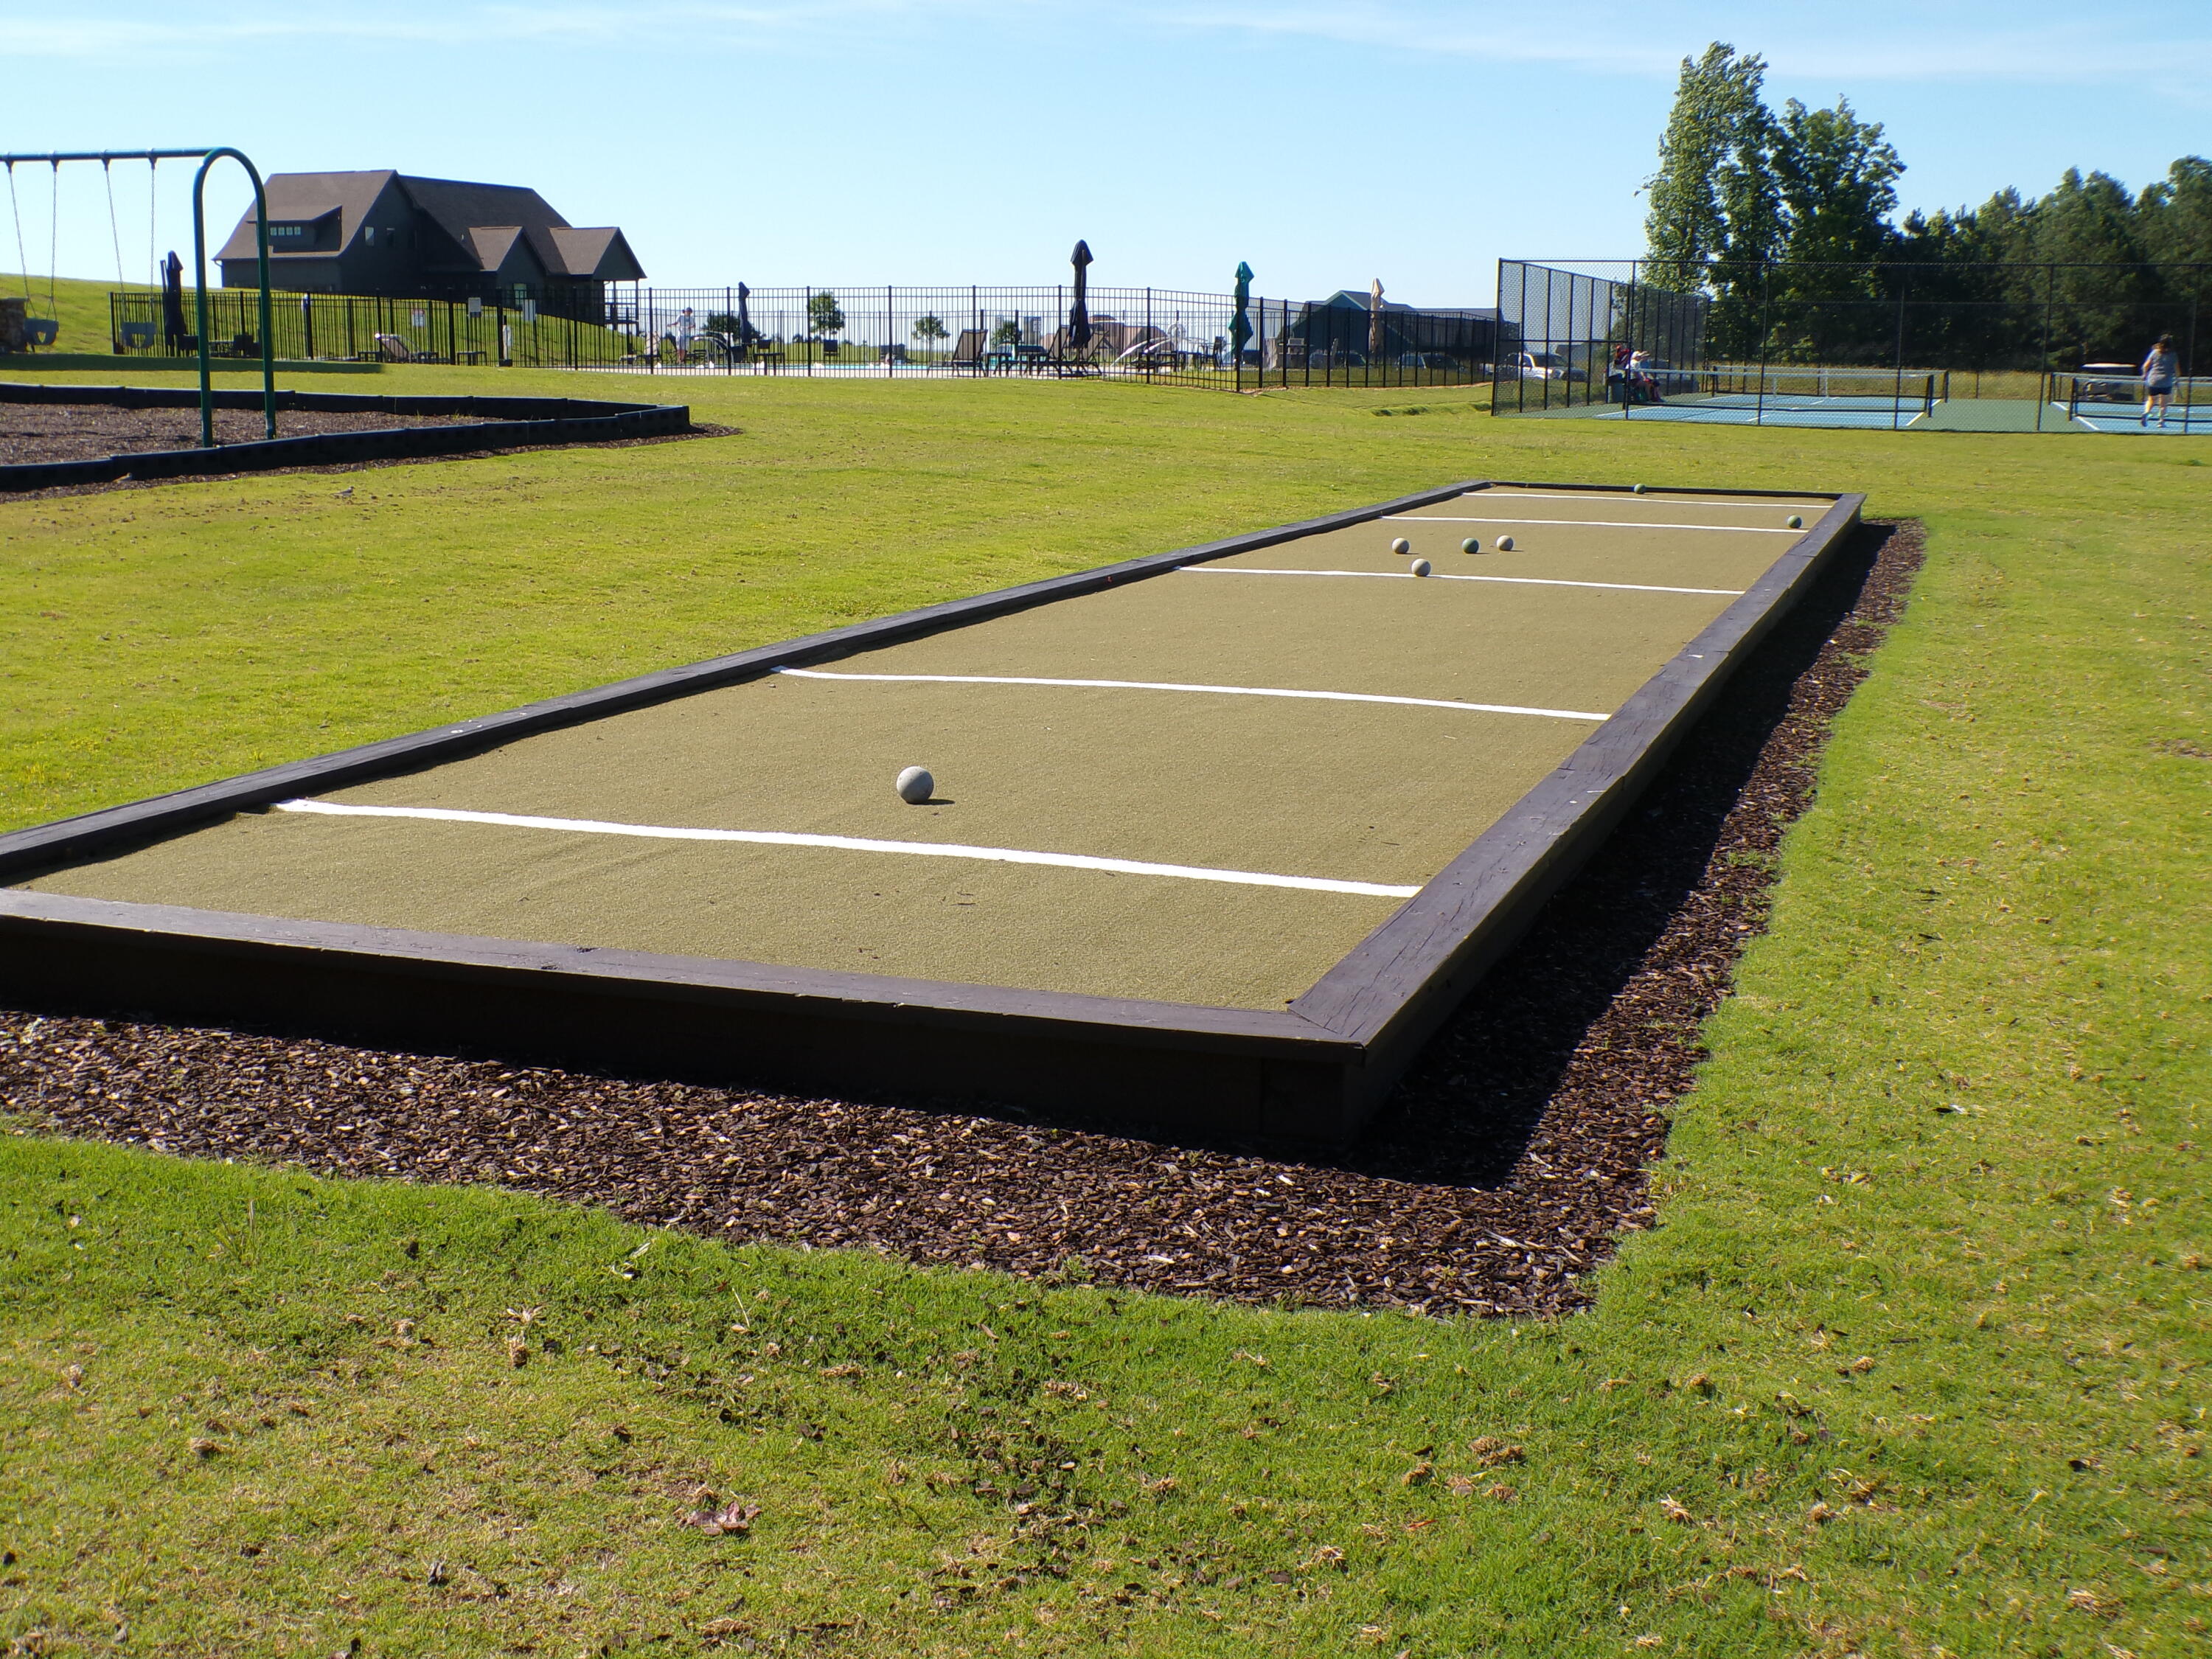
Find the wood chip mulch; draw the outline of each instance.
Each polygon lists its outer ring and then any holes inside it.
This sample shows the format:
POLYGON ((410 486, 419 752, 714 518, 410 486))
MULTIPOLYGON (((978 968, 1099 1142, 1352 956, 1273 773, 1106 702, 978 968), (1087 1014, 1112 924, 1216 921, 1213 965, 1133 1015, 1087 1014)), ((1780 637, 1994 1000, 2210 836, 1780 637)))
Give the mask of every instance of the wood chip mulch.
MULTIPOLYGON (((111 456, 198 447, 201 440, 198 408, 149 410, 74 404, 19 404, 0 399, 0 465, 107 459, 111 456)), ((18 501, 230 478, 360 471, 374 467, 422 465, 539 448, 623 447, 733 434, 736 428, 696 422, 684 433, 574 444, 508 446, 426 457, 399 457, 228 473, 195 474, 176 478, 124 479, 6 493, 0 500, 18 501)), ((379 412, 285 410, 278 416, 279 437, 483 423, 482 417, 465 416, 401 416, 379 412)), ((219 444, 260 442, 266 434, 261 410, 224 409, 213 412, 219 444)))
MULTIPOLYGON (((20 404, 0 401, 0 465, 97 459, 116 455, 198 447, 201 439, 198 409, 129 409, 88 404, 20 404)), ((278 428, 283 437, 466 423, 461 416, 402 416, 380 411, 281 410, 278 428)), ((259 441, 265 437, 264 418, 260 410, 218 409, 213 412, 217 441, 223 444, 259 441)))
POLYGON ((1628 821, 1434 1039, 1366 1139, 1339 1158, 1054 1127, 914 1103, 811 1099, 406 1054, 221 1030, 0 1012, 0 1110, 17 1115, 16 1131, 106 1139, 184 1154, 296 1164, 331 1175, 500 1184, 729 1239, 878 1249, 907 1258, 1260 1303, 1529 1316, 1576 1309, 1617 1235, 1650 1224, 1649 1168, 1664 1152, 1668 1105, 1691 1086, 1701 1023, 1727 993, 1738 955, 1764 922, 1778 840, 1808 804, 1828 726, 1866 672, 1864 657, 1900 612, 1923 554, 1918 526, 1870 523, 1752 659, 1628 821))

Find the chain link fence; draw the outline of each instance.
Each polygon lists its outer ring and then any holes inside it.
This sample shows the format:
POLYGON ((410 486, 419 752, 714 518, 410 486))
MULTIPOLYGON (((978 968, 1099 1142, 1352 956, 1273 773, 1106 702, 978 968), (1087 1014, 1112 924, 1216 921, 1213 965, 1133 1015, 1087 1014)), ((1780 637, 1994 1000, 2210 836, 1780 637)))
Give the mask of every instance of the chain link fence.
POLYGON ((2156 340, 2171 338, 2183 378, 2191 375, 2212 311, 2212 265, 2130 264, 1766 263, 1681 264, 1631 260, 1553 265, 1507 259, 1498 267, 1501 358, 1492 409, 1500 414, 1537 413, 1725 392, 1754 373, 1784 386, 1805 380, 1801 370, 1859 371, 1888 376, 1901 406, 1922 384, 1941 384, 1943 399, 2051 400, 2057 377, 2130 378, 2156 340))

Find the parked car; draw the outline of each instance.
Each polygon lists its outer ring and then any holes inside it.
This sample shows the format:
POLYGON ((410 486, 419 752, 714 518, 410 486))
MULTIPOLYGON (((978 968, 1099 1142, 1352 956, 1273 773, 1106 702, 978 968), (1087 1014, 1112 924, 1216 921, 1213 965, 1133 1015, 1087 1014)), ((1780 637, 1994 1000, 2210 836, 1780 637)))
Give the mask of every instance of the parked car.
POLYGON ((1587 372, 1571 364, 1566 358, 1555 352, 1524 352, 1517 353, 1504 365, 1505 378, 1586 381, 1589 377, 1587 372))

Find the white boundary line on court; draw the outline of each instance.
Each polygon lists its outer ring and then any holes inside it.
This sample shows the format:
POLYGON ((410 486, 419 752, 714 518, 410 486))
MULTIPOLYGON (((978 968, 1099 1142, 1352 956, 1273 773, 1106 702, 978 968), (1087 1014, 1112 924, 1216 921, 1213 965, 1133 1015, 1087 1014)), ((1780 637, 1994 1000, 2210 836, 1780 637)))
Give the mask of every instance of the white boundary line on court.
MULTIPOLYGON (((1789 498, 1723 498, 1673 499, 1656 490, 1640 496, 1628 496, 1626 492, 1618 492, 1629 504, 1638 501, 1678 508, 1703 508, 1735 510, 1748 507, 1765 507, 1795 506, 1802 510, 1826 511, 1832 503, 1820 501, 1793 501, 1789 498)), ((1503 502, 1537 500, 1569 500, 1586 502, 1612 499, 1612 493, 1547 492, 1522 492, 1502 488, 1463 492, 1461 500, 1486 498, 1503 502)), ((1420 514, 1397 515, 1403 518, 1418 518, 1420 514)))
POLYGON ((1572 527, 1613 527, 1653 530, 1695 531, 1708 533, 1758 533, 1802 536, 1806 532, 1801 529, 1632 521, 1605 521, 1516 518, 1402 514, 1384 516, 1383 521, 1423 523, 1470 523, 1572 527))
MULTIPOLYGON (((1601 722, 1610 717, 1600 713, 1339 691, 1093 679, 932 674, 849 673, 784 667, 772 671, 778 674, 811 679, 906 683, 933 683, 1146 690, 1376 703, 1601 722)), ((1253 574, 1374 574, 1395 575, 1400 573, 1257 573, 1253 574)))
POLYGON ((658 826, 448 809, 362 805, 297 799, 275 804, 278 811, 335 816, 411 819, 656 839, 796 847, 958 859, 1173 878, 1237 884, 1397 898, 1413 897, 1420 887, 1294 876, 1015 849, 823 835, 658 826))
POLYGON ((1207 564, 1179 568, 1189 573, 1265 575, 1369 577, 1387 579, 1443 580, 1552 586, 1620 591, 1739 597, 1743 590, 1733 590, 1532 578, 1434 573, 1428 578, 1416 577, 1412 572, 1273 568, 1207 564))

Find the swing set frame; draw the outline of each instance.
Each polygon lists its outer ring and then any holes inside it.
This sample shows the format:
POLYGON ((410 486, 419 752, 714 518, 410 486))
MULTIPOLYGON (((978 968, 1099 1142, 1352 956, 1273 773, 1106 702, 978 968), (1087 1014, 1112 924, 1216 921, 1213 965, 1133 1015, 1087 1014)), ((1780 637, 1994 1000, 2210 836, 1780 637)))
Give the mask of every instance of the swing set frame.
POLYGON ((63 163, 98 161, 105 168, 113 161, 144 160, 153 167, 161 160, 199 160, 192 186, 192 207, 198 358, 202 448, 216 448, 206 259, 204 185, 210 168, 221 159, 233 159, 246 169, 253 186, 258 247, 258 316, 265 437, 272 441, 277 436, 266 202, 262 176, 250 159, 235 147, 116 152, 59 152, 40 154, 0 154, 0 163, 11 173, 16 165, 47 164, 58 170, 63 163))

